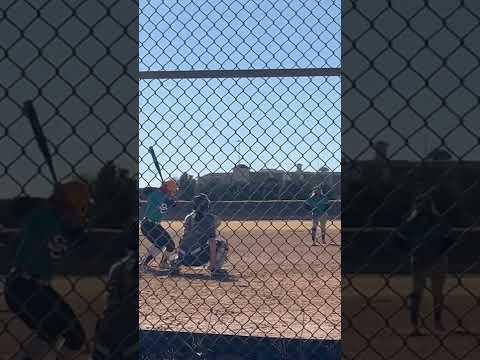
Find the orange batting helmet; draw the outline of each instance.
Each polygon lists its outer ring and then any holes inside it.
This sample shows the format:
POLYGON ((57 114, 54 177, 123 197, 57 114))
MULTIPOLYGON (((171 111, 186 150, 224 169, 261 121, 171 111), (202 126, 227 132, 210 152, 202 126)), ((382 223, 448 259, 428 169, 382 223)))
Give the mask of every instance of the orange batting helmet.
POLYGON ((65 215, 73 222, 83 224, 87 221, 87 213, 90 200, 90 192, 88 184, 77 180, 75 180, 57 185, 51 197, 51 201, 53 202, 54 206, 62 210, 65 215))
POLYGON ((163 182, 161 187, 160 190, 164 192, 168 195, 172 197, 174 197, 176 194, 178 190, 178 187, 176 181, 172 179, 170 179, 163 182))

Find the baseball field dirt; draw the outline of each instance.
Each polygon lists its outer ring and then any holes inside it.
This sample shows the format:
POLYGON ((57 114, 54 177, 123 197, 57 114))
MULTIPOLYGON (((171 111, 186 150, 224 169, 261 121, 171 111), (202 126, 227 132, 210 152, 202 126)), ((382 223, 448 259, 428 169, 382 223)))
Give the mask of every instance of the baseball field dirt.
MULTIPOLYGON (((329 222, 328 245, 312 246, 309 233, 310 223, 298 221, 256 221, 240 222, 224 222, 220 228, 220 236, 229 242, 230 250, 228 261, 225 266, 229 276, 222 281, 210 279, 207 269, 199 268, 182 269, 180 276, 172 278, 163 278, 144 273, 140 274, 139 316, 141 329, 148 329, 277 337, 316 339, 339 339, 341 330, 340 297, 340 224, 329 222)), ((53 287, 63 294, 80 318, 89 339, 93 338, 96 321, 104 307, 105 278, 93 278, 59 277, 53 281, 53 287)), ((8 311, 3 295, 0 293, 0 359, 11 359, 31 333, 21 321, 8 311)), ((182 222, 170 222, 167 229, 178 243, 182 233, 182 222)), ((143 241, 140 246, 141 255, 150 243, 143 241)), ((88 359, 88 348, 84 353, 79 359, 88 359)))
MULTIPOLYGON (((149 272, 140 274, 140 327, 145 330, 184 331, 218 334, 231 334, 276 337, 316 339, 340 339, 341 328, 340 247, 340 223, 330 221, 328 227, 327 245, 312 246, 310 235, 311 222, 295 221, 231 221, 222 223, 219 229, 220 237, 228 241, 230 250, 227 262, 224 267, 229 275, 223 280, 211 279, 207 270, 203 268, 182 268, 180 276, 163 278, 149 272)), ((166 228, 178 243, 182 233, 180 222, 173 222, 166 228)), ((141 254, 150 244, 145 239, 141 254)))
POLYGON ((473 360, 480 359, 480 310, 479 306, 480 292, 477 275, 459 275, 461 281, 452 273, 446 283, 445 309, 444 319, 446 332, 440 333, 433 329, 433 306, 431 293, 426 289, 421 311, 425 325, 423 329, 424 336, 410 336, 412 331, 409 322, 409 315, 406 305, 406 299, 411 289, 411 280, 408 276, 366 275, 346 276, 343 281, 342 300, 343 319, 342 346, 344 359, 366 360, 377 359, 406 360, 449 360, 458 359, 473 360))

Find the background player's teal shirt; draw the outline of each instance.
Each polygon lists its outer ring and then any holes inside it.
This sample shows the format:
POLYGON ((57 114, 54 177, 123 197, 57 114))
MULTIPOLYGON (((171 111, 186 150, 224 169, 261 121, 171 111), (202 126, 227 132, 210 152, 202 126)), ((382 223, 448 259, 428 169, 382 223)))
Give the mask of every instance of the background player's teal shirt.
POLYGON ((25 225, 20 236, 20 242, 15 261, 15 267, 20 270, 25 272, 36 279, 43 280, 49 280, 53 275, 53 270, 54 262, 63 256, 66 251, 66 241, 62 231, 62 223, 56 214, 50 209, 40 209, 32 212, 26 219, 25 225), (62 243, 64 244, 63 251, 58 251, 62 243))
POLYGON ((153 191, 147 198, 147 204, 145 210, 144 216, 150 220, 156 222, 160 222, 165 214, 168 210, 168 208, 173 201, 173 200, 164 193, 160 191, 153 191))
POLYGON ((312 209, 312 213, 314 216, 317 215, 323 215, 327 210, 329 206, 329 200, 327 196, 325 195, 312 195, 312 196, 304 202, 312 209))

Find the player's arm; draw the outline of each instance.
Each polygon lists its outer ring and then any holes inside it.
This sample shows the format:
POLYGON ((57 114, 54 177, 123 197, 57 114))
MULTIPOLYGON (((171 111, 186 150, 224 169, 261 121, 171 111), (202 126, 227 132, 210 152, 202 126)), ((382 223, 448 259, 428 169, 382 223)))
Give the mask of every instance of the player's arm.
POLYGON ((173 198, 167 197, 166 202, 167 206, 170 207, 175 207, 177 204, 176 200, 173 198))
POLYGON ((66 245, 68 249, 68 254, 80 247, 84 245, 88 240, 88 236, 87 232, 84 227, 78 227, 64 226, 63 231, 64 238, 65 238, 67 243, 66 245))

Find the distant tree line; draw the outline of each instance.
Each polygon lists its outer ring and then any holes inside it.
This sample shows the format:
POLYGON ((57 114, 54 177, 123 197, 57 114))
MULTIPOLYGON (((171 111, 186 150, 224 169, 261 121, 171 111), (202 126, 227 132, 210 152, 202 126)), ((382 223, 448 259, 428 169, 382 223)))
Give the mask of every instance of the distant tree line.
POLYGON ((402 222, 412 209, 412 204, 416 195, 427 191, 431 193, 438 209, 453 226, 463 227, 475 224, 480 214, 478 203, 480 196, 480 163, 466 163, 462 165, 454 162, 418 166, 414 163, 391 162, 387 164, 383 164, 372 162, 359 162, 342 165, 342 200, 346 205, 342 210, 342 226, 396 226, 402 222))
MULTIPOLYGON (((135 176, 131 175, 128 170, 119 168, 112 162, 107 162, 100 170, 95 177, 91 178, 87 176, 77 176, 82 180, 89 183, 93 202, 89 210, 90 226, 97 227, 108 227, 119 228, 124 226, 128 220, 138 214, 138 207, 136 206, 138 199, 138 182, 135 176)), ((25 215, 33 208, 46 206, 46 198, 42 198, 25 196, 21 196, 10 200, 3 201, 1 208, 2 218, 2 223, 7 226, 18 226, 25 215)))
MULTIPOLYGON (((282 181, 275 178, 268 178, 262 181, 252 181, 248 183, 236 183, 224 184, 213 181, 197 181, 191 174, 183 173, 178 180, 179 189, 178 196, 178 200, 191 200, 194 195, 198 193, 207 193, 212 201, 240 201, 251 200, 255 201, 276 200, 304 200, 310 195, 314 187, 319 185, 318 183, 299 180, 282 181)), ((332 189, 327 186, 327 190, 332 189)))

